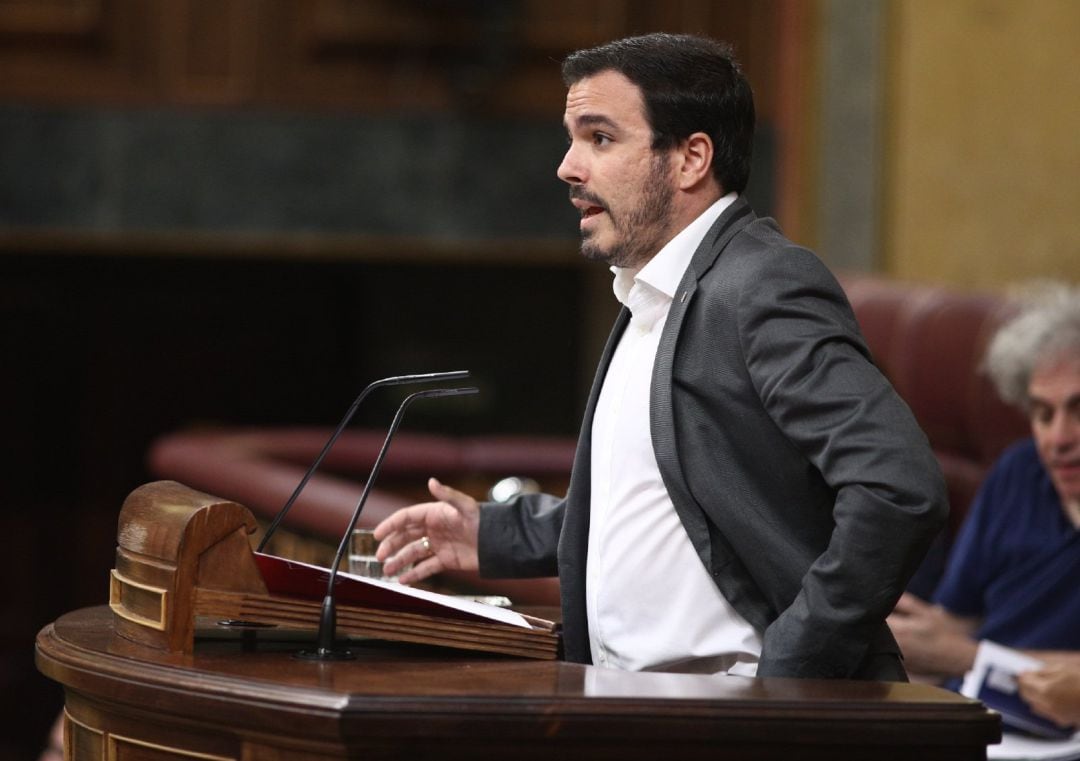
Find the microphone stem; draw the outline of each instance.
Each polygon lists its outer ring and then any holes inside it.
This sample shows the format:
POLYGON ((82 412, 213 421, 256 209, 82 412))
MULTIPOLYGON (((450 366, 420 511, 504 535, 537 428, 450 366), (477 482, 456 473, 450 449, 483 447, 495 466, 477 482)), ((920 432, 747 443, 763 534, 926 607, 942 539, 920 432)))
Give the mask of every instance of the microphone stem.
POLYGON ((334 602, 334 587, 339 568, 343 560, 355 526, 376 480, 394 435, 400 424, 406 410, 416 399, 477 393, 478 389, 471 387, 462 388, 441 388, 419 391, 409 395, 401 403, 389 428, 381 449, 373 465, 365 486, 340 543, 333 562, 329 569, 326 593, 322 608, 318 636, 319 650, 331 650, 336 636, 336 608, 334 602))
POLYGON ((363 400, 374 390, 384 386, 458 379, 468 377, 470 371, 451 371, 447 372, 426 373, 387 377, 373 382, 364 388, 348 409, 336 428, 285 504, 273 518, 255 550, 261 552, 313 475, 355 414, 363 400))

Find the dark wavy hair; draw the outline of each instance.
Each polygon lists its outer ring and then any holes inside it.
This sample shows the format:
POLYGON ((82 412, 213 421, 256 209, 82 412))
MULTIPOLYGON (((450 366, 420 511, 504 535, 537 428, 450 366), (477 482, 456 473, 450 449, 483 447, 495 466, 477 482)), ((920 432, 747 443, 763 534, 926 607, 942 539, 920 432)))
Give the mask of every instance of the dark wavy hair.
POLYGON ((749 178, 755 115, 752 92, 730 45, 711 39, 685 34, 654 33, 619 40, 570 54, 562 63, 562 77, 567 86, 608 70, 620 72, 641 90, 653 136, 653 150, 672 149, 696 131, 709 135, 715 147, 711 170, 725 192, 743 192, 749 178))

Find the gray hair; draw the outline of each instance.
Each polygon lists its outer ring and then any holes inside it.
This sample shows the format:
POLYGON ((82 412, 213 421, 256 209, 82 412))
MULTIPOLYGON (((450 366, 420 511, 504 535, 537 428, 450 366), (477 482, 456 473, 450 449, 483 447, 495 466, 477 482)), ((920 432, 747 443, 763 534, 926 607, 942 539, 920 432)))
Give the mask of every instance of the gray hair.
POLYGON ((1004 401, 1026 409, 1029 401, 1028 390, 1032 374, 1044 363, 1062 358, 1075 357, 1080 358, 1080 287, 1054 281, 1041 281, 1025 286, 1018 295, 1021 306, 1019 312, 999 329, 988 346, 983 366, 1004 401))

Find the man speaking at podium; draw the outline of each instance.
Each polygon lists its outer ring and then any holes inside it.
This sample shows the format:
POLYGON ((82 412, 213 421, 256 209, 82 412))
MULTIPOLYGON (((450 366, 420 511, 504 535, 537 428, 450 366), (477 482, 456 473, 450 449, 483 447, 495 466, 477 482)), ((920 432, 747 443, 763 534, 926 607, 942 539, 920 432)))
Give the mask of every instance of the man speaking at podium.
POLYGON ((558 171, 581 218, 582 255, 612 267, 615 293, 622 306, 590 394, 567 496, 524 495, 507 505, 483 504, 433 479, 428 484, 435 501, 402 509, 375 528, 386 570, 409 583, 446 569, 477 570, 492 577, 560 576, 566 660, 624 669, 817 678, 907 679, 885 619, 948 513, 943 478, 924 436, 907 408, 873 365, 841 288, 815 255, 785 239, 772 219, 757 218, 741 195, 748 179, 755 110, 750 87, 726 44, 686 35, 650 34, 574 53, 563 62, 569 146, 558 171))

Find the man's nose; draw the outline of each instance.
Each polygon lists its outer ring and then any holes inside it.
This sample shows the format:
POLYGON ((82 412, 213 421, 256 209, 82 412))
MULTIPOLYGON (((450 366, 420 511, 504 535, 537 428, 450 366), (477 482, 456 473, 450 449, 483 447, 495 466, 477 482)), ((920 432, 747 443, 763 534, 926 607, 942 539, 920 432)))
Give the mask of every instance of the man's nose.
POLYGON ((1047 426, 1046 435, 1055 451, 1067 451, 1080 446, 1080 420, 1075 413, 1065 409, 1057 410, 1047 426))
POLYGON ((572 143, 568 148, 557 170, 557 176, 564 181, 572 185, 579 184, 583 184, 586 180, 584 167, 578 157, 578 153, 572 143))

